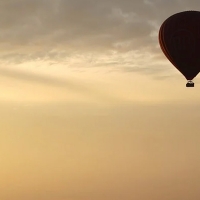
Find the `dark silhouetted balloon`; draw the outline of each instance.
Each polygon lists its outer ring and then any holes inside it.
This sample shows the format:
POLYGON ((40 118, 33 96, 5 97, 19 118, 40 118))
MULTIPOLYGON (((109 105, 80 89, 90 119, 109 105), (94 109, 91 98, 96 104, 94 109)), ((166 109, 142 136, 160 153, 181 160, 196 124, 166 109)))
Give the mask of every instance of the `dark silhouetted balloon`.
POLYGON ((163 52, 168 59, 185 77, 189 82, 185 85, 188 87, 194 87, 192 80, 200 71, 200 11, 185 11, 178 13, 174 14, 164 21, 160 28, 159 33, 159 40, 160 46, 163 52))

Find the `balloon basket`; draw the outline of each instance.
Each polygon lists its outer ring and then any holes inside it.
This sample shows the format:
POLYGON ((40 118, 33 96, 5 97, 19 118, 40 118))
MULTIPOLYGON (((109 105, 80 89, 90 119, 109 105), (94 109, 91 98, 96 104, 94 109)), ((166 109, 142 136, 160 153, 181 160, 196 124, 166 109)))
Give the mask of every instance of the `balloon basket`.
POLYGON ((194 87, 194 82, 190 81, 189 80, 186 84, 186 87, 194 87))

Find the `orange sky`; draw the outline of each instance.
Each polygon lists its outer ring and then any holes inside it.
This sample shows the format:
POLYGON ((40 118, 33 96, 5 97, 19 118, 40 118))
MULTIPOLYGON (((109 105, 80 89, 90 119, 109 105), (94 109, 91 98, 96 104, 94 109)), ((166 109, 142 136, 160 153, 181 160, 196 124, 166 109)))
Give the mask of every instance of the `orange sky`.
POLYGON ((186 79, 165 59, 158 45, 157 34, 160 25, 164 19, 175 12, 186 9, 195 9, 198 4, 196 1, 173 1, 173 5, 168 1, 147 1, 131 0, 118 1, 110 0, 94 1, 68 0, 49 1, 39 0, 3 0, 0 4, 0 65, 0 200, 149 200, 190 200, 199 198, 200 170, 200 127, 199 123, 200 113, 200 95, 198 91, 200 80, 198 76, 194 79, 195 88, 185 88, 186 79))
POLYGON ((175 199, 180 198, 184 200, 192 198, 198 198, 199 172, 200 161, 199 156, 199 96, 196 91, 198 84, 192 90, 185 87, 185 82, 177 75, 171 80, 153 80, 145 76, 113 73, 112 75, 98 73, 98 77, 89 73, 82 73, 87 79, 81 78, 81 73, 71 75, 69 79, 53 79, 49 76, 43 80, 43 75, 38 76, 27 79, 5 76, 1 76, 1 97, 0 154, 1 165, 0 176, 1 199, 20 199, 59 200, 94 199, 101 200, 114 199, 118 200, 123 198, 140 200, 151 199, 175 199))

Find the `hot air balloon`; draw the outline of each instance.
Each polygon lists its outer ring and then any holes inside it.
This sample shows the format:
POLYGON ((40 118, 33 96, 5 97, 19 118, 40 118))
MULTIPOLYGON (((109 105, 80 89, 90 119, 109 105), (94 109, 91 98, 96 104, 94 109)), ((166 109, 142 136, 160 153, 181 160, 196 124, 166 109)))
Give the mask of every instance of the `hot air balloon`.
POLYGON ((194 87, 193 78, 197 76, 200 71, 200 11, 182 11, 184 12, 177 13, 171 16, 164 21, 160 28, 159 33, 159 43, 161 48, 163 52, 167 58, 183 75, 188 81, 185 87, 194 87))

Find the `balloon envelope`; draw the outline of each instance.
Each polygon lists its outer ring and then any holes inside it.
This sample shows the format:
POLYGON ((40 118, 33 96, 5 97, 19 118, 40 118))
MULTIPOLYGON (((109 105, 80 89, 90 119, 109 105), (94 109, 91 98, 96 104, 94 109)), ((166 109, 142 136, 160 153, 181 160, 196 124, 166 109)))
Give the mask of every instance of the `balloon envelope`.
POLYGON ((185 11, 178 13, 174 14, 164 21, 160 28, 159 33, 159 40, 160 46, 163 52, 170 62, 184 75, 187 80, 191 80, 199 73, 200 69, 200 11, 185 11))

